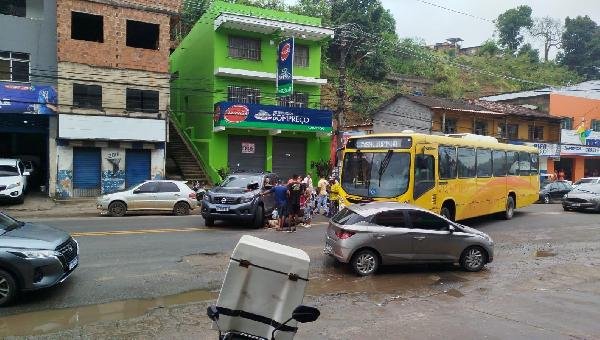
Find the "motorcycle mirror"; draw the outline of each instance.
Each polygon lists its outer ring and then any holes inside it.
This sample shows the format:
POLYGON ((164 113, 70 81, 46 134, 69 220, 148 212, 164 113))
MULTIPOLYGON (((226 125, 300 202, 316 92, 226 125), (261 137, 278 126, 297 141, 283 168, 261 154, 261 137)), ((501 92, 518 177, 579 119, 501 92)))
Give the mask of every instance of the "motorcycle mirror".
POLYGON ((313 322, 313 321, 317 320, 320 315, 320 311, 316 308, 311 306, 299 305, 294 310, 292 314, 292 318, 297 321, 301 323, 313 322))
POLYGON ((209 318, 211 320, 216 322, 219 318, 219 312, 216 306, 214 305, 212 305, 207 308, 207 315, 209 318))

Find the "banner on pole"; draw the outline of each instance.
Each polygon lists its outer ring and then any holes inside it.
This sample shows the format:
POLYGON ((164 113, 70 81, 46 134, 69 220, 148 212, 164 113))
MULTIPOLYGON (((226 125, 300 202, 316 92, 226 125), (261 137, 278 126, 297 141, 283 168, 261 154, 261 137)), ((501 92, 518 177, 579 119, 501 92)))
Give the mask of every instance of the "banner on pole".
POLYGON ((290 96, 293 92, 293 70, 294 48, 294 38, 292 37, 286 39, 279 43, 277 57, 277 76, 276 78, 277 96, 290 96))

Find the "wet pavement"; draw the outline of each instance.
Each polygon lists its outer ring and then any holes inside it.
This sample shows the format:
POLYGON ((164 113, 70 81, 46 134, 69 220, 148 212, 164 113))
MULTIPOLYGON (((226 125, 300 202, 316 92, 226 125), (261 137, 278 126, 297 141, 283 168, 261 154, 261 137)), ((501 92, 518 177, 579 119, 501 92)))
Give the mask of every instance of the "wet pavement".
MULTIPOLYGON (((499 339, 600 339, 600 254, 600 215, 584 213, 563 213, 560 205, 536 205, 519 212, 512 221, 500 221, 492 217, 468 221, 467 225, 473 226, 491 235, 495 242, 495 260, 480 273, 467 273, 452 265, 420 265, 384 267, 377 276, 362 278, 354 276, 347 267, 321 255, 323 224, 290 234, 267 231, 243 231, 257 236, 300 247, 308 252, 311 258, 311 280, 308 287, 306 302, 318 306, 322 313, 318 322, 300 325, 296 339, 438 339, 480 338, 499 339)), ((223 225, 205 238, 214 245, 193 252, 182 249, 183 256, 173 256, 172 267, 163 268, 179 275, 175 268, 211 278, 197 281, 196 289, 153 297, 151 293, 128 295, 134 297, 113 301, 97 298, 97 303, 58 309, 37 308, 36 297, 27 300, 28 308, 10 307, 0 319, 0 336, 21 335, 43 339, 90 338, 140 339, 145 338, 188 339, 204 339, 217 338, 205 315, 206 307, 217 297, 219 281, 227 264, 228 253, 240 234, 223 225), (216 246, 213 236, 228 240, 216 246)), ((73 286, 58 287, 62 302, 70 294, 77 294, 76 285, 84 278, 82 274, 73 286)), ((177 241, 183 249, 187 246, 183 241, 152 234, 166 245, 177 241)), ((154 275, 163 275, 161 266, 154 275)), ((91 263, 101 271, 99 263, 91 263)))

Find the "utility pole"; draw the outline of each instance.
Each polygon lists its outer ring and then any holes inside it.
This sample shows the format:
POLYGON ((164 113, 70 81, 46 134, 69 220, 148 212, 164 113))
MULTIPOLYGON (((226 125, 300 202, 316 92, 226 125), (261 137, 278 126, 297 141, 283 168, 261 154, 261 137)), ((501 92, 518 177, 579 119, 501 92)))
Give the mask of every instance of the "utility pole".
POLYGON ((334 116, 334 128, 336 141, 335 164, 337 166, 337 149, 341 148, 343 144, 343 133, 342 128, 344 123, 344 119, 346 100, 346 79, 347 73, 346 62, 348 51, 348 39, 342 31, 343 36, 341 37, 340 44, 339 82, 338 89, 338 100, 337 109, 334 116))

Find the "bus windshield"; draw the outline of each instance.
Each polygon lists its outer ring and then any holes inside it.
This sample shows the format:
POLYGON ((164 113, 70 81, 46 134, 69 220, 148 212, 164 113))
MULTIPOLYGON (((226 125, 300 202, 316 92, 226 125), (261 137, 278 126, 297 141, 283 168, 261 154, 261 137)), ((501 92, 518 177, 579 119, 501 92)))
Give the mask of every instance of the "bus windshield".
POLYGON ((409 182, 410 154, 405 152, 394 152, 392 150, 385 152, 359 152, 346 153, 344 158, 342 170, 342 188, 349 194, 363 197, 384 198, 389 198, 399 196, 407 191, 409 182))

